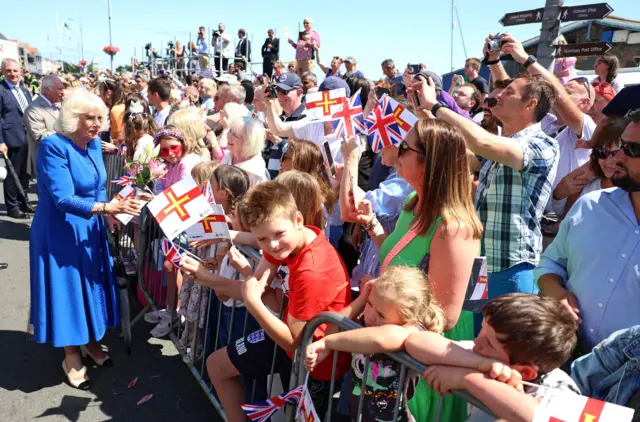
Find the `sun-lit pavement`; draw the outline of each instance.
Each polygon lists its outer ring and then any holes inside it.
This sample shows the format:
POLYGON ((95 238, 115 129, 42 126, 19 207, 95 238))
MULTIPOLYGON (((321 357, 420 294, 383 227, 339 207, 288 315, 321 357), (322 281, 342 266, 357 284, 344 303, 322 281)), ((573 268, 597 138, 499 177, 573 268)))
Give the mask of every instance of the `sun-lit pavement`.
MULTIPOLYGON (((219 417, 197 384, 170 341, 150 339, 148 333, 152 326, 142 322, 133 329, 132 355, 128 356, 124 345, 117 332, 107 334, 105 342, 115 363, 113 368, 88 368, 93 386, 91 391, 80 391, 67 385, 61 366, 64 352, 49 345, 36 344, 27 339, 26 332, 29 303, 29 264, 28 249, 30 220, 15 220, 7 217, 0 182, 0 263, 9 262, 9 268, 0 272, 0 421, 25 421, 40 420, 44 422, 71 421, 208 421, 218 421, 219 417), (155 394, 150 401, 139 406, 135 404, 146 394, 155 394), (126 387, 134 377, 140 377, 137 385, 130 390, 126 387)), ((35 195, 31 194, 30 199, 35 200, 35 195)))

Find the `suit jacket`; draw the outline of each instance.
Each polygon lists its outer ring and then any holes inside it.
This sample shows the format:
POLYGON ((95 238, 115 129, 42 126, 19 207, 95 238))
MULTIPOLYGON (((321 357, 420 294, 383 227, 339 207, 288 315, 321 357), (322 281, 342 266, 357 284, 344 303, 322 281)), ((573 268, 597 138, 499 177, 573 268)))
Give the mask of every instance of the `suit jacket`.
MULTIPOLYGON (((12 92, 5 80, 0 83, 0 144, 4 143, 9 147, 19 147, 27 143, 26 132, 23 120, 23 114, 18 100, 12 92)), ((19 89, 21 90, 26 99, 28 104, 32 102, 30 92, 20 85, 19 89)))
POLYGON ((23 117, 24 124, 26 128, 29 148, 28 154, 29 158, 29 164, 27 168, 28 173, 33 177, 37 174, 35 165, 36 155, 41 140, 54 133, 53 126, 59 115, 59 110, 53 108, 41 95, 32 102, 26 110, 23 117))
POLYGON ((276 62, 279 58, 279 39, 274 37, 273 39, 267 38, 266 39, 262 47, 262 56, 266 62, 268 60, 271 62, 276 62), (268 51, 267 45, 271 44, 272 48, 268 51))
POLYGON ((251 59, 251 44, 249 39, 246 36, 240 40, 236 48, 235 55, 237 57, 245 57, 250 63, 251 59))

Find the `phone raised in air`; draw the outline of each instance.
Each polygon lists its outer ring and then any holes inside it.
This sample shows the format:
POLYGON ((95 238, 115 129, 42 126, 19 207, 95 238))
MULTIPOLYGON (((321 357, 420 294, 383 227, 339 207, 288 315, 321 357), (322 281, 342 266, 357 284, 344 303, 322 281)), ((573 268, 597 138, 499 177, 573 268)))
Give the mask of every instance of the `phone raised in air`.
POLYGON ((328 168, 330 170, 331 176, 335 177, 336 173, 335 174, 335 169, 331 151, 329 144, 326 140, 324 143, 323 141, 323 146, 328 168))
POLYGON ((409 64, 408 66, 408 70, 409 68, 411 74, 415 75, 419 74, 422 69, 421 65, 419 64, 409 64))
POLYGON ((268 87, 269 98, 278 98, 278 94, 276 85, 272 84, 268 87))

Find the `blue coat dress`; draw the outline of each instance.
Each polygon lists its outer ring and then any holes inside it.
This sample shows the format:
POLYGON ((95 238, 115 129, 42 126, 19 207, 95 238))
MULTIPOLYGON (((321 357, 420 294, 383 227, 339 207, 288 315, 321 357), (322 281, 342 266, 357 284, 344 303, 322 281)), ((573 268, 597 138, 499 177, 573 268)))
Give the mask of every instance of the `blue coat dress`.
POLYGON ((108 202, 105 188, 106 176, 99 137, 90 142, 86 151, 80 148, 70 139, 59 134, 54 134, 42 140, 36 158, 39 201, 30 232, 30 269, 31 303, 30 319, 34 329, 34 340, 40 343, 52 342, 55 347, 85 345, 93 338, 98 341, 103 337, 106 329, 115 327, 119 319, 116 287, 103 216, 90 215, 95 202, 108 202))

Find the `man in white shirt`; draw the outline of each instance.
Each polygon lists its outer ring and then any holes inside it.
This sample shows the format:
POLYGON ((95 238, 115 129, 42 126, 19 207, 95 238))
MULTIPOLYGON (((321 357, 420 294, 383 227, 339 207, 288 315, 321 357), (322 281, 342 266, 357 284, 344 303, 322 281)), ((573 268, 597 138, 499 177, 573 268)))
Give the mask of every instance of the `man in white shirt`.
POLYGON ((155 108, 154 119, 160 129, 164 126, 171 109, 169 102, 171 94, 171 82, 167 79, 160 77, 161 78, 156 78, 150 81, 148 85, 148 96, 149 104, 155 108))
POLYGON ((214 31, 212 38, 212 45, 214 46, 215 60, 215 67, 216 71, 222 73, 227 70, 229 58, 233 56, 231 45, 231 40, 229 36, 225 31, 225 26, 223 23, 219 23, 217 31, 214 31))

